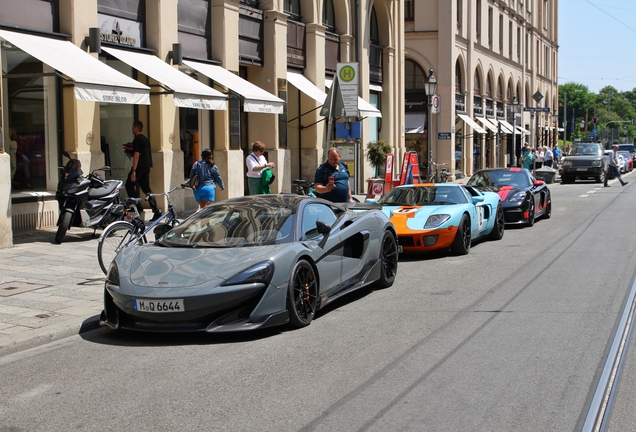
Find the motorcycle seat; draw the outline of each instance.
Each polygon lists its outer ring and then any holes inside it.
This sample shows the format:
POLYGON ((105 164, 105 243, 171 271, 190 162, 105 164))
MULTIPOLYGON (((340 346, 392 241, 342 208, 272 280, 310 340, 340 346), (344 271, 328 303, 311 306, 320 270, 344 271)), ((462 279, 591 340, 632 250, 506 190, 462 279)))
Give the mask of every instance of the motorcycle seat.
POLYGON ((125 202, 126 207, 129 207, 133 205, 137 205, 141 203, 143 199, 139 198, 128 198, 125 202))
POLYGON ((98 199, 109 195, 113 193, 117 186, 119 181, 106 181, 102 187, 89 189, 89 194, 88 192, 89 199, 98 199))

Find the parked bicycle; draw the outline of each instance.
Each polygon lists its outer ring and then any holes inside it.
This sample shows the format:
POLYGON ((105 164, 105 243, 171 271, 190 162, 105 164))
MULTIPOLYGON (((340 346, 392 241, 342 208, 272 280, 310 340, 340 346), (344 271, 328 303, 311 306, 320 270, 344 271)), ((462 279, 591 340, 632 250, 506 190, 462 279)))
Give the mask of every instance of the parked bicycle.
POLYGON ((307 196, 316 197, 314 189, 313 190, 314 182, 310 183, 303 179, 292 180, 292 182, 295 186, 295 193, 300 195, 307 196))
POLYGON ((430 161, 431 165, 434 172, 427 177, 427 183, 447 183, 450 176, 450 171, 444 166, 448 165, 446 163, 440 164, 430 161))
POLYGON ((165 196, 168 203, 168 210, 148 226, 146 226, 137 209, 137 205, 141 202, 141 198, 128 198, 125 203, 125 213, 124 220, 115 222, 107 226, 102 233, 98 241, 97 253, 99 264, 104 274, 107 274, 110 265, 117 254, 123 249, 133 244, 138 244, 149 243, 146 235, 152 231, 154 235, 154 240, 158 239, 175 226, 179 224, 176 212, 170 200, 170 194, 178 189, 189 188, 188 184, 184 183, 166 192, 149 194, 146 199, 151 196, 165 196))

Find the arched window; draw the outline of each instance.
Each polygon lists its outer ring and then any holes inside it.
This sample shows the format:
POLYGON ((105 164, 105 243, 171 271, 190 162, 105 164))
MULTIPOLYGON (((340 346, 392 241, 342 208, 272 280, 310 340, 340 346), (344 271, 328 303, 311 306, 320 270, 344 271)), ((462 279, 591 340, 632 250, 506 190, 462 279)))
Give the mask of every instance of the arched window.
POLYGON ((335 16, 333 4, 333 0, 323 0, 323 17, 322 22, 329 32, 335 33, 335 16))
POLYGON ((290 18, 293 20, 300 21, 301 14, 300 7, 300 0, 284 0, 284 12, 290 15, 290 18))
POLYGON ((416 63, 410 59, 406 59, 405 64, 405 90, 420 90, 424 89, 424 83, 426 79, 426 76, 423 69, 416 63))
POLYGON ((455 73, 455 91, 458 95, 462 93, 462 73, 459 61, 456 62, 455 73))
POLYGON ((378 44, 380 43, 378 25, 376 12, 374 7, 372 10, 370 22, 370 37, 371 43, 380 45, 378 44))
POLYGON ((476 70, 474 76, 474 94, 477 95, 481 95, 482 91, 481 86, 481 81, 478 70, 476 70))
POLYGON ((484 95, 488 98, 492 98, 493 95, 492 90, 492 81, 490 75, 487 79, 486 86, 486 95, 484 95))
POLYGON ((503 100, 503 95, 502 84, 501 80, 498 80, 497 87, 496 99, 500 101, 503 100))

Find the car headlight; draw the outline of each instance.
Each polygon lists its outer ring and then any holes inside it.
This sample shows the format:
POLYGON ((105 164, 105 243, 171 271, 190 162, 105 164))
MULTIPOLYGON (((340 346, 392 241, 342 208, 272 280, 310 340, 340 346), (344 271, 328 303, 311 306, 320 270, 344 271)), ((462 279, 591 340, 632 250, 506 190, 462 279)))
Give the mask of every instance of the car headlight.
POLYGON ((269 284, 274 274, 274 263, 271 261, 264 261, 255 265, 250 268, 239 273, 229 279, 222 284, 223 286, 253 283, 258 283, 269 284))
POLYGON ((601 161, 599 160, 594 160, 596 161, 592 161, 592 166, 596 167, 600 167, 601 165, 601 161))
POLYGON ((570 167, 572 166, 572 162, 570 161, 564 161, 563 164, 564 167, 570 167))
POLYGON ((451 215, 447 214, 437 214, 435 215, 431 215, 427 220, 425 226, 424 224, 424 228, 436 228, 440 226, 451 218, 451 215))
POLYGON ((114 261, 113 261, 110 266, 106 277, 106 280, 108 284, 117 285, 118 287, 119 283, 119 274, 118 267, 114 261))
POLYGON ((526 197, 526 192, 522 191, 521 191, 512 196, 505 201, 507 201, 511 203, 516 203, 524 201, 526 197))

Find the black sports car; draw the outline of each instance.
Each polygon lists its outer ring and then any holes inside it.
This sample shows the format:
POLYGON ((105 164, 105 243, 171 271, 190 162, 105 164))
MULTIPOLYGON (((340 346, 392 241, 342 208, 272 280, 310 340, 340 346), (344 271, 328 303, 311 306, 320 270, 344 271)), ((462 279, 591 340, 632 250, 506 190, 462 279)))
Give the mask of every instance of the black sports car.
POLYGON ((536 219, 542 217, 547 219, 551 217, 551 196, 549 188, 544 181, 535 179, 529 170, 520 168, 495 168, 478 171, 471 177, 467 184, 481 191, 488 191, 498 193, 503 204, 506 224, 524 224, 531 227, 536 219))
POLYGON ((104 297, 105 303, 100 322, 103 326, 144 331, 195 331, 218 332, 249 330, 287 324, 297 328, 311 323, 316 311, 343 295, 364 286, 387 287, 393 284, 397 272, 398 252, 395 227, 376 205, 357 204, 351 208, 316 198, 285 194, 240 197, 214 203, 198 212, 151 244, 137 244, 126 247, 115 258, 106 277, 104 297))

